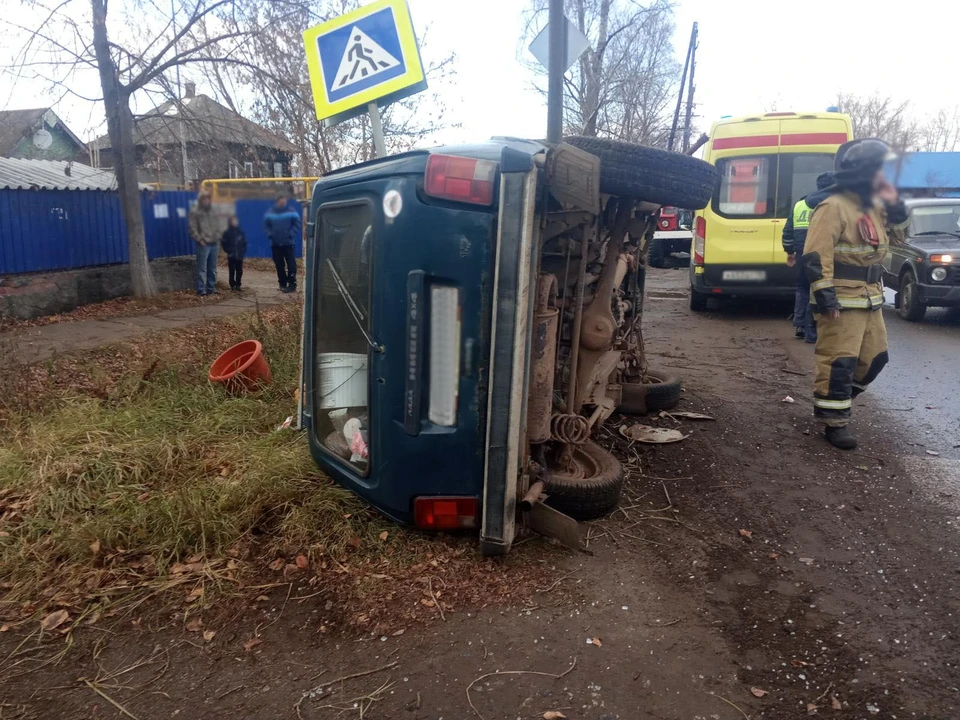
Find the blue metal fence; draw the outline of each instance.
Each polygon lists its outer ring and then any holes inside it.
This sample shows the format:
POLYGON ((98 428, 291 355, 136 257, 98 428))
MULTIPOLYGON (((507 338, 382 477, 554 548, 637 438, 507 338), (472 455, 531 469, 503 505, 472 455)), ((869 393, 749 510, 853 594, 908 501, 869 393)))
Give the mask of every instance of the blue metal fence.
MULTIPOLYGON (((128 262, 127 238, 117 193, 91 190, 32 190, 4 189, 0 192, 0 275, 74 268, 128 262)), ((193 254, 194 245, 188 234, 187 217, 194 193, 183 191, 145 192, 141 196, 148 253, 153 258, 193 254)))
MULTIPOLYGON (((247 257, 255 257, 268 258, 272 256, 270 241, 266 236, 264 228, 264 216, 274 203, 275 199, 239 199, 234 202, 234 211, 238 218, 239 223, 247 238, 248 244, 247 257)), ((302 207, 298 201, 290 199, 287 204, 302 216, 302 207)), ((302 243, 297 242, 295 250, 298 258, 302 253, 302 243)))

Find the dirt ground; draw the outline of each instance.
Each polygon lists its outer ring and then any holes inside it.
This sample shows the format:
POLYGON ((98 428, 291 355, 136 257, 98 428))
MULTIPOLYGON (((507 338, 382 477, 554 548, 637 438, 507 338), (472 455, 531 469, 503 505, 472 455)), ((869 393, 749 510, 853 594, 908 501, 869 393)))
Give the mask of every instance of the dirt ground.
MULTIPOLYGON (((646 344, 656 363, 681 373, 686 390, 681 408, 710 413, 715 422, 681 421, 680 428, 691 435, 681 443, 657 447, 632 445, 609 435, 631 469, 622 511, 588 526, 590 553, 528 552, 544 540, 524 539, 523 563, 540 563, 527 604, 466 606, 440 602, 430 623, 391 626, 360 635, 335 625, 338 607, 298 586, 264 591, 269 599, 206 623, 216 634, 207 642, 170 617, 74 633, 74 646, 63 660, 0 684, 0 718, 342 718, 447 720, 561 717, 594 720, 644 718, 696 720, 783 719, 814 715, 861 720, 872 718, 946 720, 960 717, 958 517, 947 490, 923 482, 927 468, 923 454, 898 435, 897 418, 868 395, 856 405, 861 450, 845 454, 827 447, 810 415, 812 348, 793 339, 785 308, 752 306, 696 315, 688 311, 683 270, 655 270, 648 284, 646 344)), ((22 652, 11 632, 0 636, 0 659, 22 652)))

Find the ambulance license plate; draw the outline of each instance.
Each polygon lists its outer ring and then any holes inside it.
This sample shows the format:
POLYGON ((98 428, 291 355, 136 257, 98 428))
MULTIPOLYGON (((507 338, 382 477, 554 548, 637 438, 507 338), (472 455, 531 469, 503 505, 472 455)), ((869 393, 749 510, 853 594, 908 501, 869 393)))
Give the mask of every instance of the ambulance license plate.
POLYGON ((762 282, 766 280, 766 271, 760 270, 725 270, 722 275, 723 281, 758 282, 762 282))

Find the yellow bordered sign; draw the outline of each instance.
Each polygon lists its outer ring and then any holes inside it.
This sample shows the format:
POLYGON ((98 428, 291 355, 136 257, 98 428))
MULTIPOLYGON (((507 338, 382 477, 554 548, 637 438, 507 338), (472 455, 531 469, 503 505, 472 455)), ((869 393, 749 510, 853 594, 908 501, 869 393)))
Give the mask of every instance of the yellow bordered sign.
POLYGON ((425 78, 410 14, 405 0, 377 0, 369 4, 305 31, 303 35, 312 90, 318 119, 340 121, 362 112, 367 104, 374 101, 384 104, 426 89, 425 78))

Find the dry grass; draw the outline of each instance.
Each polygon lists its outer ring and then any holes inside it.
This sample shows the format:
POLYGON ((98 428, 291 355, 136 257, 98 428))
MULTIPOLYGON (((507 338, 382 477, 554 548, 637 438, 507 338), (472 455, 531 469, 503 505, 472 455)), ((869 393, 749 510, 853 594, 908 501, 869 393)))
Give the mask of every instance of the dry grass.
POLYGON ((36 604, 52 592, 54 601, 78 602, 78 594, 92 600, 104 583, 113 593, 118 582, 165 576, 175 563, 192 559, 204 565, 246 553, 244 545, 260 538, 263 552, 312 552, 320 537, 325 552, 344 553, 352 540, 380 533, 380 525, 352 496, 332 485, 315 467, 301 434, 274 429, 294 408, 292 389, 296 386, 299 306, 291 304, 264 313, 259 324, 248 319, 219 323, 214 333, 206 326, 197 340, 197 329, 167 339, 158 356, 135 361, 132 370, 125 361, 145 353, 121 346, 119 368, 103 362, 105 353, 93 353, 86 361, 63 357, 38 371, 47 383, 48 392, 41 397, 36 367, 16 390, 0 393, 7 398, 0 442, 0 577, 7 581, 5 603, 36 604), (277 382, 262 393, 236 398, 205 382, 204 371, 217 350, 252 334, 263 341, 277 382))
POLYGON ((37 618, 65 608, 70 617, 60 630, 101 618, 143 612, 142 602, 158 596, 185 606, 181 617, 199 617, 223 591, 248 589, 254 596, 280 584, 307 584, 296 592, 323 594, 344 611, 335 624, 370 628, 442 614, 460 606, 522 597, 528 592, 518 576, 541 572, 543 565, 515 555, 506 564, 479 560, 474 538, 433 538, 392 525, 319 473, 301 433, 274 430, 293 410, 298 368, 300 304, 290 302, 257 314, 149 336, 127 344, 57 359, 0 376, 0 626, 35 628, 37 618), (274 384, 258 394, 232 398, 205 380, 208 363, 228 345, 251 336, 262 341, 274 375, 274 384))

